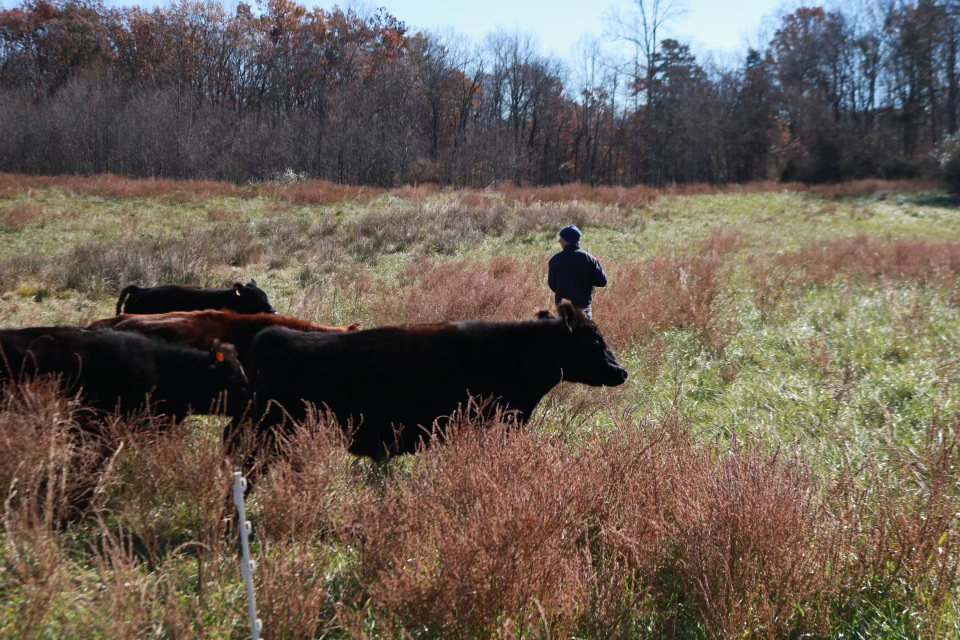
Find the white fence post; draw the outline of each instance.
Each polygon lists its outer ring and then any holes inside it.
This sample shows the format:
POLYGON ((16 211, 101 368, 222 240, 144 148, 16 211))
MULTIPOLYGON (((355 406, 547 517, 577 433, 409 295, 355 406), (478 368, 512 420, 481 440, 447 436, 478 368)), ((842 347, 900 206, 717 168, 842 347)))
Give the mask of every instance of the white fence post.
POLYGON ((234 475, 234 502, 238 510, 240 527, 239 526, 242 552, 242 572, 246 587, 252 640, 258 640, 262 629, 262 621, 256 617, 256 608, 252 575, 255 569, 255 561, 251 560, 249 549, 249 535, 251 531, 251 523, 245 517, 244 493, 247 483, 241 472, 237 471, 234 475))

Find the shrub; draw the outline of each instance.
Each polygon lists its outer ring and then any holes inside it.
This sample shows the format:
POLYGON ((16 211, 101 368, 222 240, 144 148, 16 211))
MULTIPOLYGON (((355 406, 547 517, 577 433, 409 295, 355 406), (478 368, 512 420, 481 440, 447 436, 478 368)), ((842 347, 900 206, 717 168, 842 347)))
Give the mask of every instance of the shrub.
POLYGON ((510 256, 496 256, 482 263, 472 260, 450 260, 440 261, 425 257, 407 266, 399 284, 383 286, 394 289, 392 296, 385 291, 371 301, 370 306, 378 324, 442 322, 472 319, 491 320, 521 320, 532 319, 537 309, 553 307, 548 292, 537 277, 545 269, 543 260, 517 258, 510 256))
POLYGON ((841 276, 864 281, 880 278, 891 280, 912 280, 931 286, 951 286, 960 274, 960 243, 949 241, 902 240, 888 241, 875 240, 863 235, 823 241, 806 248, 788 252, 774 258, 771 264, 758 264, 754 272, 758 292, 764 295, 772 289, 780 289, 781 296, 784 288, 826 284, 841 276))
POLYGON ((939 171, 940 176, 946 187, 952 194, 960 194, 960 132, 945 137, 933 152, 939 171))
POLYGON ((421 453, 414 468, 389 485, 383 500, 368 504, 346 535, 360 550, 360 575, 380 619, 390 626, 394 635, 425 628, 444 635, 489 637, 505 629, 526 630, 547 627, 546 632, 569 623, 587 602, 590 560, 576 542, 583 536, 582 523, 590 504, 587 496, 575 490, 575 475, 557 444, 526 431, 511 431, 507 422, 497 421, 485 428, 471 419, 462 419, 448 435, 449 444, 421 453))

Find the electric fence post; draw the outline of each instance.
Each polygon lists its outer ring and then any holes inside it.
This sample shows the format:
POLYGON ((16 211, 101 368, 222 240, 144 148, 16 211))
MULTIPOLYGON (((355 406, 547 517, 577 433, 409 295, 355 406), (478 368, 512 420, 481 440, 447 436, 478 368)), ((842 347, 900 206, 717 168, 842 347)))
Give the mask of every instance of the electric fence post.
POLYGON ((246 587, 252 640, 258 640, 262 629, 262 621, 256 617, 256 609, 253 582, 253 573, 256 567, 255 561, 251 560, 249 549, 249 535, 251 531, 251 523, 245 518, 244 492, 247 485, 246 480, 238 470, 234 474, 234 502, 238 510, 240 527, 239 525, 242 554, 242 572, 246 587))

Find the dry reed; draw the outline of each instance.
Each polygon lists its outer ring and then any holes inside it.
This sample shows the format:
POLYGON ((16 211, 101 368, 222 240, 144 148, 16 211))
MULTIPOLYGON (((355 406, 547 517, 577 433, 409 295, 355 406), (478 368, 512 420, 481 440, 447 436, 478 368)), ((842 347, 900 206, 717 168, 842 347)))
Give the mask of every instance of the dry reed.
POLYGON ((910 280, 925 286, 952 287, 960 273, 960 243, 949 241, 935 241, 908 239, 888 241, 873 239, 863 235, 845 238, 826 240, 809 247, 784 253, 768 260, 753 260, 752 271, 755 304, 764 313, 776 307, 782 298, 803 287, 825 285, 839 278, 865 282, 875 280, 893 281, 910 280))
MULTIPOLYGON (((433 193, 451 191, 427 184, 390 189, 340 184, 319 180, 267 182, 241 186, 227 182, 146 178, 132 178, 109 174, 93 176, 46 176, 23 174, 0 173, 0 196, 9 197, 31 190, 55 188, 79 194, 121 198, 157 198, 183 202, 223 196, 247 198, 265 196, 300 205, 324 205, 348 201, 367 202, 384 195, 407 199, 419 200, 433 193)), ((806 192, 833 199, 859 198, 894 192, 914 193, 939 189, 939 184, 929 180, 889 180, 869 179, 826 185, 807 185, 796 183, 759 182, 743 184, 674 184, 658 187, 639 185, 630 187, 594 186, 578 183, 537 187, 502 183, 481 191, 455 190, 459 193, 500 194, 509 202, 557 202, 586 201, 621 207, 642 207, 663 196, 704 195, 733 193, 806 192)))

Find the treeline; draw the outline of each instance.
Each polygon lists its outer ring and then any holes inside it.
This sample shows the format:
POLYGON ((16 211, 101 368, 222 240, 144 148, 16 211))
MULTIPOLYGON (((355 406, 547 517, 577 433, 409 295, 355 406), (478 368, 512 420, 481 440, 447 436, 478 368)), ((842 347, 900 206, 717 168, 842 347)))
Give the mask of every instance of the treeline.
POLYGON ((770 42, 733 69, 701 64, 685 43, 659 37, 670 14, 668 2, 636 0, 605 42, 585 42, 570 64, 543 54, 531 35, 497 31, 476 46, 453 34, 415 33, 383 10, 366 16, 338 9, 310 11, 290 0, 271 0, 256 7, 241 3, 232 14, 217 2, 180 2, 148 11, 138 8, 107 9, 100 2, 34 0, 0 12, 0 171, 39 173, 111 173, 172 178, 210 178, 239 182, 299 174, 344 183, 389 186, 430 181, 444 184, 482 186, 503 180, 535 185, 580 181, 592 184, 718 183, 773 179, 820 182, 869 177, 901 178, 917 175, 933 164, 931 153, 944 136, 957 132, 960 30, 960 0, 894 1, 833 9, 803 7, 782 18, 770 42), (602 45, 616 42, 621 55, 605 53, 602 45))

